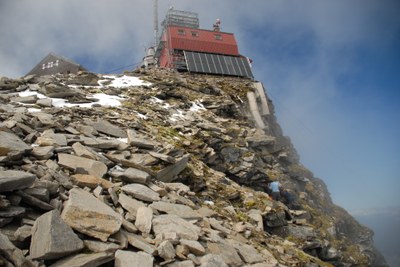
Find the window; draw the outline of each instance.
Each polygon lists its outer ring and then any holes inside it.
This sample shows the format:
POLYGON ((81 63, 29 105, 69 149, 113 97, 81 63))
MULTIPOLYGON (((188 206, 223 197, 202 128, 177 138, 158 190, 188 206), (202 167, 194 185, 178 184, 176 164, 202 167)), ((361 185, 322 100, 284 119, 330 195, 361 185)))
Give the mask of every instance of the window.
POLYGON ((178 29, 178 35, 185 35, 185 30, 183 29, 178 29))
POLYGON ((214 37, 215 35, 215 40, 222 40, 222 35, 220 34, 215 34, 214 37))
POLYGON ((195 31, 192 31, 191 33, 192 37, 198 37, 199 35, 199 33, 195 31))

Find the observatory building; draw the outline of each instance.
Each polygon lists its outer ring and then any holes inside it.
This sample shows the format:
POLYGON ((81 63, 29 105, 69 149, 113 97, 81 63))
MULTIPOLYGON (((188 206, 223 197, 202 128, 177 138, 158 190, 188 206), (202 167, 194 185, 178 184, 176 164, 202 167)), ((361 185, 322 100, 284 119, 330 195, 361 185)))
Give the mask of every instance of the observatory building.
POLYGON ((162 25, 162 32, 154 57, 157 63, 160 68, 171 68, 180 71, 185 71, 193 73, 198 73, 240 77, 253 78, 251 69, 250 60, 240 54, 234 34, 221 31, 219 18, 215 23, 212 30, 200 29, 198 14, 191 12, 176 10, 172 8, 168 10, 162 25))

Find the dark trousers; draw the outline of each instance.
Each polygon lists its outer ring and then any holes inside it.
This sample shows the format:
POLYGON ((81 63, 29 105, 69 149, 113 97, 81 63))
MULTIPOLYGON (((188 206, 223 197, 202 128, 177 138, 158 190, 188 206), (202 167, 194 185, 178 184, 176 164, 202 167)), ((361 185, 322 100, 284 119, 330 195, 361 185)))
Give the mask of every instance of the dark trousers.
POLYGON ((271 195, 272 199, 278 201, 280 200, 281 196, 280 197, 280 192, 272 192, 271 195))

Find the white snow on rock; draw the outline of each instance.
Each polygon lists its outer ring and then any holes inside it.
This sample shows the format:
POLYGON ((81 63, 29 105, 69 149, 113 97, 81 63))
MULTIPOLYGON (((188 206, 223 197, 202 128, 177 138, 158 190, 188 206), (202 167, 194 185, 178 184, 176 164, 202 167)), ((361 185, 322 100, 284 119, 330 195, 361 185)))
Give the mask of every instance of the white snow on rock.
POLYGON ((103 77, 107 79, 105 80, 100 80, 98 81, 99 85, 103 87, 107 87, 124 88, 132 86, 140 86, 142 85, 149 86, 152 84, 147 82, 146 82, 137 77, 129 76, 124 75, 120 77, 118 77, 114 75, 104 75, 103 77), (111 78, 111 83, 106 85, 103 85, 105 82, 110 80, 111 78))

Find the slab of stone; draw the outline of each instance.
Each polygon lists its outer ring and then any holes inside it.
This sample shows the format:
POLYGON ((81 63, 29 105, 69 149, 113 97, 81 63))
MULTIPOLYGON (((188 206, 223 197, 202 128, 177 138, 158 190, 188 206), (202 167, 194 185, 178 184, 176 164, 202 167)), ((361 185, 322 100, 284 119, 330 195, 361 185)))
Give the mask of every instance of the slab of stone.
POLYGON ((39 199, 35 197, 24 192, 24 191, 19 190, 15 192, 17 195, 21 196, 23 201, 31 206, 38 207, 38 208, 46 211, 53 210, 54 208, 54 207, 50 205, 50 204, 39 199))
POLYGON ((142 202, 135 199, 123 193, 122 192, 119 196, 118 202, 122 205, 121 206, 135 217, 136 217, 137 212, 140 207, 145 207, 146 205, 142 202))
POLYGON ((34 157, 40 160, 45 160, 51 158, 54 154, 54 147, 52 146, 41 146, 37 147, 34 147, 31 153, 34 157))
POLYGON ((209 253, 216 255, 220 255, 225 263, 229 265, 230 266, 242 266, 243 262, 240 257, 236 250, 233 246, 226 242, 222 242, 218 243, 207 242, 207 249, 209 253))
POLYGON ((30 248, 30 255, 32 259, 47 260, 60 258, 79 251, 84 248, 83 243, 73 231, 62 219, 57 209, 44 214, 37 219, 32 229, 32 238, 30 248))
POLYGON ((187 246, 190 252, 197 256, 201 256, 205 255, 206 251, 204 247, 197 241, 193 240, 181 239, 180 242, 181 245, 187 246))
POLYGON ((149 207, 145 207, 143 206, 138 208, 136 216, 135 225, 139 231, 140 231, 143 233, 149 234, 151 230, 152 224, 153 214, 153 210, 149 207))
POLYGON ((248 216, 257 223, 257 227, 255 228, 259 231, 263 231, 264 230, 263 221, 262 215, 260 210, 254 209, 253 209, 248 212, 248 216))
POLYGON ((175 160, 177 159, 168 155, 155 152, 151 151, 147 152, 152 156, 166 162, 173 164, 175 164, 177 160, 175 160))
POLYGON ((96 253, 103 252, 114 252, 119 249, 121 248, 121 246, 117 244, 113 243, 107 243, 99 241, 93 240, 84 240, 83 242, 86 249, 96 253))
POLYGON ((37 266, 33 264, 33 262, 25 258, 23 252, 10 241, 8 237, 0 232, 0 248, 1 254, 8 258, 14 265, 15 266, 28 267, 32 267, 37 266))
POLYGON ((200 259, 200 267, 228 267, 228 265, 227 265, 222 257, 222 256, 214 254, 207 254, 200 259))
POLYGON ((77 142, 73 144, 72 147, 74 151, 76 156, 83 157, 95 160, 97 160, 97 157, 95 151, 85 146, 78 142, 77 142))
MULTIPOLYGON (((43 187, 33 187, 31 188, 27 188, 23 190, 23 192, 36 198, 47 203, 49 203, 50 199, 50 194, 48 189, 43 187)), ((37 182, 33 183, 36 184, 36 183, 37 182)), ((37 181, 39 181, 38 179, 37 181)))
POLYGON ((165 240, 158 245, 157 249, 158 255, 167 261, 175 258, 176 253, 175 252, 174 246, 172 244, 169 240, 165 240))
POLYGON ((55 120, 54 121, 53 115, 49 114, 50 113, 40 112, 35 112, 31 114, 33 115, 32 116, 36 117, 42 124, 47 125, 53 125, 55 120))
POLYGON ((93 138, 85 137, 87 138, 83 138, 83 143, 87 146, 100 149, 117 149, 117 150, 121 149, 121 150, 127 147, 127 144, 116 139, 95 138, 93 138))
POLYGON ((25 209, 24 207, 16 206, 10 206, 8 207, 0 210, 0 218, 10 218, 18 216, 24 214, 26 210, 25 209))
POLYGON ((88 174, 93 175, 97 177, 103 177, 105 173, 107 173, 108 169, 106 165, 104 163, 90 159, 82 157, 75 156, 69 154, 59 153, 58 156, 58 160, 59 158, 58 164, 64 167, 75 171, 77 168, 81 168, 85 170, 88 174))
POLYGON ((100 186, 105 189, 108 189, 113 187, 115 185, 107 180, 97 177, 93 175, 80 174, 70 175, 72 182, 80 187, 88 187, 92 189, 94 189, 98 186, 100 186))
POLYGON ((159 201, 158 202, 154 202, 148 207, 150 207, 164 213, 177 215, 178 216, 185 219, 201 219, 202 217, 200 214, 191 208, 187 206, 180 204, 176 204, 159 201))
POLYGON ((247 244, 242 243, 232 240, 228 240, 229 243, 233 245, 233 246, 237 251, 245 263, 250 264, 259 263, 264 261, 263 255, 258 252, 255 248, 247 244))
POLYGON ((171 182, 177 179, 177 175, 185 169, 187 165, 190 158, 190 154, 188 154, 178 159, 175 164, 168 166, 158 172, 156 176, 157 179, 163 182, 171 182))
POLYGON ((135 234, 130 233, 126 233, 127 235, 128 241, 130 245, 140 250, 152 255, 155 254, 156 248, 152 245, 147 242, 143 237, 135 234))
POLYGON ((119 127, 115 125, 112 124, 106 120, 100 119, 99 118, 96 122, 88 121, 87 120, 87 124, 95 128, 97 131, 105 134, 111 136, 123 138, 126 138, 127 136, 126 132, 119 127))
MULTIPOLYGON (((30 187, 34 182, 36 178, 36 175, 27 172, 21 171, 9 170, 5 170, 7 171, 0 171, 0 192, 8 192, 20 189, 22 189, 30 187)), ((1 141, 1 136, 0 139, 1 141)))
POLYGON ((144 171, 137 169, 133 168, 129 168, 122 172, 120 172, 114 171, 111 175, 114 177, 119 178, 124 181, 128 183, 137 183, 144 184, 148 183, 151 177, 152 176, 148 173, 144 171))
POLYGON ((180 238, 192 240, 198 240, 201 230, 198 226, 197 226, 176 215, 165 214, 167 215, 162 215, 158 216, 153 219, 153 230, 156 236, 160 234, 176 233, 180 238))
POLYGON ((146 139, 139 135, 134 131, 130 129, 128 129, 127 132, 128 144, 134 146, 141 148, 147 149, 151 150, 155 148, 156 144, 156 143, 150 140, 146 139))
POLYGON ((30 95, 32 96, 17 97, 13 97, 11 100, 11 101, 18 102, 26 104, 35 104, 38 98, 37 99, 37 95, 30 95))
POLYGON ((21 156, 21 157, 32 150, 32 148, 25 143, 16 135, 15 134, 0 130, 0 157, 3 156, 7 156, 11 151, 13 154, 17 154, 21 156))
POLYGON ((135 252, 122 250, 118 250, 115 254, 115 267, 153 267, 153 264, 154 258, 150 255, 146 253, 142 252, 135 252))
POLYGON ((91 194, 81 189, 74 188, 69 191, 69 199, 64 204, 64 209, 61 216, 67 224, 77 231, 99 239, 105 242, 109 236, 117 232, 120 228, 122 224, 122 216, 114 211, 114 210, 98 199, 91 194))
POLYGON ((20 227, 14 232, 14 236, 18 241, 23 242, 27 240, 31 237, 31 233, 32 227, 31 225, 27 225, 25 224, 20 227))
POLYGON ((130 185, 126 185, 121 188, 123 192, 132 196, 137 199, 150 202, 157 201, 161 200, 160 199, 159 194, 155 192, 146 186, 141 184, 128 184, 130 185))
POLYGON ((62 259, 51 265, 49 266, 52 267, 91 267, 100 266, 113 260, 113 253, 103 252, 99 252, 101 253, 85 254, 79 254, 67 257, 62 259))
POLYGON ((36 102, 36 104, 42 107, 52 107, 52 99, 50 98, 46 98, 42 99, 38 99, 36 102))

